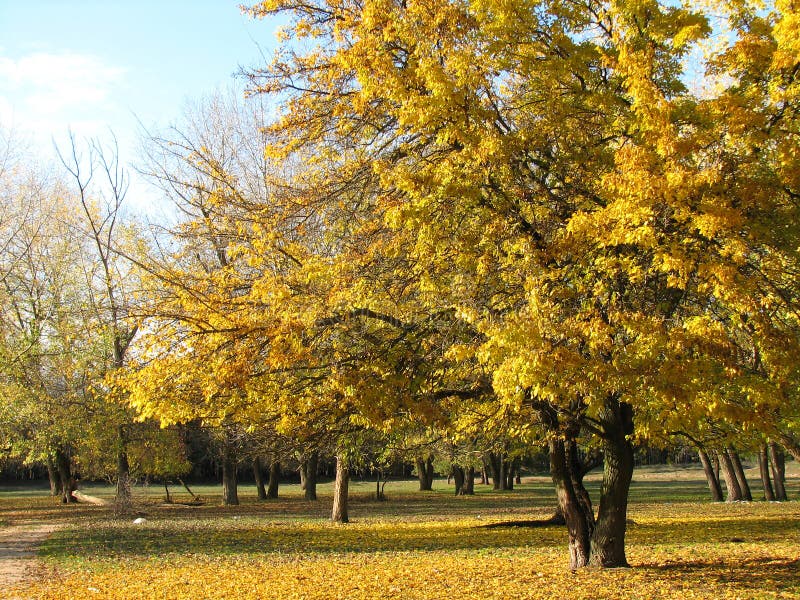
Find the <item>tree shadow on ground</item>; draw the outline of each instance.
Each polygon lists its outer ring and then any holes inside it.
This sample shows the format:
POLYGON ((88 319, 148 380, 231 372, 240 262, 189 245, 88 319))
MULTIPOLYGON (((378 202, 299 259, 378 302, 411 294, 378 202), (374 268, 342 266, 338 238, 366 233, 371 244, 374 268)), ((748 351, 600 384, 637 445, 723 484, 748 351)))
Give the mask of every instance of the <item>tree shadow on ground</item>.
POLYGON ((635 568, 647 571, 648 575, 658 580, 664 585, 680 586, 701 589, 707 587, 718 589, 730 588, 738 591, 737 598, 744 591, 748 592, 748 597, 760 597, 760 594, 781 594, 776 597, 789 593, 793 598, 800 590, 800 559, 757 557, 732 560, 736 557, 730 557, 726 560, 712 561, 697 560, 682 562, 669 562, 662 564, 638 564, 635 568))

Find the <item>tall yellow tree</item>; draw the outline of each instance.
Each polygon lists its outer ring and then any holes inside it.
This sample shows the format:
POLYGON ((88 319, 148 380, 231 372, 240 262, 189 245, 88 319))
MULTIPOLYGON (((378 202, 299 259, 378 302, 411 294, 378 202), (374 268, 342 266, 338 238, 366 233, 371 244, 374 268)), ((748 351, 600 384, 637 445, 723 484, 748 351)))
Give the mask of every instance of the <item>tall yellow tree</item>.
MULTIPOLYGON (((721 88, 704 99, 686 88, 686 59, 696 43, 710 34, 709 20, 699 11, 657 2, 372 1, 368 2, 269 0, 251 8, 256 17, 287 12, 291 23, 284 48, 269 68, 252 74, 255 91, 276 94, 285 109, 273 128, 275 157, 304 156, 315 187, 334 180, 370 188, 360 231, 381 231, 382 236, 353 238, 362 255, 401 256, 410 269, 395 276, 415 291, 402 309, 449 310, 478 334, 470 344, 453 345, 452 356, 476 357, 490 373, 497 401, 510 406, 531 405, 550 436, 554 477, 569 529, 571 565, 626 566, 624 545, 627 499, 633 464, 634 415, 639 413, 641 436, 690 405, 706 411, 742 404, 719 401, 729 394, 745 395, 747 411, 755 404, 737 359, 746 319, 762 344, 795 331, 792 282, 779 274, 794 271, 797 232, 775 223, 795 223, 793 129, 776 127, 792 114, 794 70, 791 6, 780 5, 766 18, 742 4, 729 12, 733 40, 729 51, 693 68, 716 70, 721 88), (568 472, 570 443, 581 429, 597 436, 605 453, 604 480, 596 523, 568 472), (754 94, 742 68, 767 74, 754 94), (757 130, 767 141, 755 153, 749 138, 757 130), (773 184, 755 195, 765 177, 773 184)), ((342 304, 376 306, 382 296, 357 273, 325 263, 342 304)), ((763 378, 793 390, 790 362, 776 358, 786 369, 763 378)), ((333 215, 343 196, 332 194, 315 213, 333 215)), ((796 356, 794 343, 781 356, 796 356)), ((777 396, 782 408, 792 400, 777 396)))

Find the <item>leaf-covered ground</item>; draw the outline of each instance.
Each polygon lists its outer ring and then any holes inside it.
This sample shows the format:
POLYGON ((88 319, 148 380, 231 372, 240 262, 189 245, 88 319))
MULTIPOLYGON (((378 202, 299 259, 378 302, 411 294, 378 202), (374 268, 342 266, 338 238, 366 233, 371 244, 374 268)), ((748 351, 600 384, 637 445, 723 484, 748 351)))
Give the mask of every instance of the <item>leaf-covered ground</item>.
MULTIPOLYGON (((303 502, 294 486, 282 487, 282 500, 258 503, 245 487, 242 507, 217 507, 210 488, 201 491, 211 501, 202 508, 166 508, 143 496, 146 523, 135 525, 132 517, 116 518, 104 507, 57 507, 50 498, 22 493, 4 495, 0 502, 0 520, 11 523, 23 519, 67 522, 41 547, 47 578, 6 593, 32 598, 160 598, 196 600, 206 598, 438 598, 800 598, 800 503, 713 504, 692 499, 703 496, 702 480, 673 478, 651 474, 635 484, 630 514, 628 557, 633 569, 568 571, 563 526, 496 526, 504 522, 546 519, 553 511, 553 495, 545 479, 534 479, 512 492, 493 492, 481 487, 476 497, 451 497, 443 481, 435 493, 413 492, 413 484, 388 484, 389 502, 367 501, 368 484, 357 485, 348 526, 329 524, 324 516, 331 504, 326 486, 318 503, 303 502)), ((797 482, 793 480, 789 493, 797 498, 797 482)))

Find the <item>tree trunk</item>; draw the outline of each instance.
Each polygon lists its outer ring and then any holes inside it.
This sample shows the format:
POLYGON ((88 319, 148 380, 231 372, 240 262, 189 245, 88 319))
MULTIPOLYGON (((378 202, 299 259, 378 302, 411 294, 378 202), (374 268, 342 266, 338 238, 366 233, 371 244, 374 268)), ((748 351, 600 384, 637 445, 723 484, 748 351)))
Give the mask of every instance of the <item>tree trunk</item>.
POLYGON ((475 466, 469 466, 465 471, 465 479, 464 484, 462 487, 462 495, 474 495, 475 470, 475 466))
POLYGON ((727 493, 726 502, 740 501, 742 498, 742 494, 731 459, 725 451, 717 451, 720 462, 722 475, 726 485, 727 493))
POLYGON ((344 523, 349 523, 348 505, 349 467, 343 456, 338 455, 336 461, 336 471, 332 512, 331 519, 333 522, 344 523))
POLYGON ((61 495, 61 483, 55 463, 52 456, 48 455, 46 464, 51 494, 52 497, 57 497, 61 495))
POLYGON ((627 507, 629 490, 634 466, 634 453, 632 445, 627 437, 633 433, 633 411, 631 405, 620 401, 614 396, 609 396, 598 416, 601 423, 603 432, 604 468, 597 522, 592 536, 591 547, 590 565, 600 567, 627 567, 625 548, 625 537, 627 522, 627 507))
POLYGON ((509 490, 513 490, 514 486, 516 470, 517 465, 516 460, 512 461, 506 460, 504 468, 505 475, 504 482, 504 489, 509 490))
POLYGON ((263 469, 260 457, 256 456, 253 460, 252 465, 255 483, 257 490, 258 499, 263 501, 267 499, 267 493, 265 487, 263 473, 263 469))
POLYGON ((317 501, 317 485, 318 463, 319 456, 317 451, 310 453, 304 462, 305 481, 304 496, 307 501, 317 501))
POLYGON ((434 456, 430 455, 426 462, 426 481, 428 489, 432 491, 432 486, 434 479, 435 472, 434 471, 434 456))
POLYGON ((704 470, 713 501, 718 502, 723 501, 723 493, 719 481, 715 475, 714 468, 706 451, 701 448, 697 451, 704 470))
POLYGON ((762 444, 759 449, 759 468, 762 485, 764 492, 765 501, 775 501, 775 494, 771 482, 769 468, 769 460, 767 452, 767 448, 765 444, 762 444))
POLYGON ((222 470, 223 488, 223 505, 230 506, 239 504, 238 494, 237 467, 236 451, 232 442, 226 439, 223 446, 222 470))
POLYGON ((742 494, 742 499, 746 501, 752 501, 752 496, 750 488, 745 476, 744 470, 739 456, 737 451, 732 448, 728 448, 727 451, 731 459, 739 486, 742 494))
POLYGON ((462 495, 465 479, 465 475, 464 470, 461 466, 452 465, 452 473, 455 485, 455 495, 462 495))
POLYGON ((570 475, 577 500, 581 505, 586 518, 589 525, 590 535, 594 532, 595 524, 594 512, 590 496, 583 483, 584 476, 591 470, 603 463, 596 458, 584 464, 580 459, 577 443, 572 439, 565 444, 570 475))
POLYGON ((124 443, 120 442, 121 447, 118 451, 117 458, 117 474, 116 493, 114 503, 114 512, 127 512, 131 510, 132 504, 132 498, 129 463, 124 443))
POLYGON ((482 458, 481 478, 480 485, 489 485, 488 468, 485 458, 482 458))
POLYGON ((267 498, 272 499, 278 499, 279 482, 281 473, 280 462, 277 460, 273 460, 270 464, 269 478, 267 492, 267 498))
POLYGON ((769 453, 772 469, 772 477, 774 485, 775 497, 776 501, 787 501, 787 496, 785 482, 785 455, 779 446, 774 442, 770 442, 768 446, 769 453))
POLYGON ((432 454, 425 457, 416 457, 415 461, 419 485, 419 491, 432 491, 432 487, 434 472, 433 462, 434 458, 432 454))
POLYGON ((502 464, 503 462, 501 456, 495 453, 489 453, 488 455, 493 487, 494 490, 498 490, 502 489, 503 483, 503 473, 502 464))
POLYGON ((76 483, 71 470, 71 461, 66 451, 60 448, 56 450, 55 462, 60 482, 61 498, 61 503, 72 503, 77 502, 71 493, 76 490, 76 483))
POLYGON ((591 542, 591 524, 592 514, 587 515, 582 504, 579 500, 574 488, 570 461, 565 448, 565 442, 560 439, 554 439, 549 442, 550 464, 550 469, 557 496, 560 512, 564 519, 568 530, 570 563, 570 569, 575 570, 589 565, 591 542))

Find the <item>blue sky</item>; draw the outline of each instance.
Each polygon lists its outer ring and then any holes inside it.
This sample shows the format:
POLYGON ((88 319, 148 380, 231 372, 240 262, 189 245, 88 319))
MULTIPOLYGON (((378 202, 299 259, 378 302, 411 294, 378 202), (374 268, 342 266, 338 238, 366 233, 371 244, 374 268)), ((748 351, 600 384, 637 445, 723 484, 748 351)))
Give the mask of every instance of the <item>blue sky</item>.
POLYGON ((122 159, 133 159, 138 120, 151 129, 178 121, 185 102, 230 84, 239 68, 260 65, 275 46, 275 24, 242 15, 237 0, 0 0, 0 124, 42 147, 52 146, 51 139, 62 140, 70 128, 79 136, 103 136, 111 128, 120 140, 122 159))

